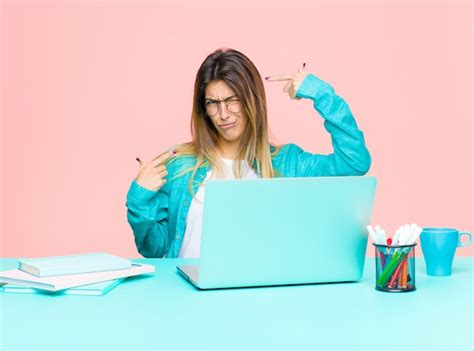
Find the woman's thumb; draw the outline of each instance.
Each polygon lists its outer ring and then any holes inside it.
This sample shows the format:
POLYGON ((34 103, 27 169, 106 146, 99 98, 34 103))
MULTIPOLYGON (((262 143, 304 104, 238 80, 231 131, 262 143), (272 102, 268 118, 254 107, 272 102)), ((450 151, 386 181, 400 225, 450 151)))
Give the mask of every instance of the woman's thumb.
POLYGON ((142 162, 138 157, 136 159, 139 163, 141 168, 142 165, 142 162))

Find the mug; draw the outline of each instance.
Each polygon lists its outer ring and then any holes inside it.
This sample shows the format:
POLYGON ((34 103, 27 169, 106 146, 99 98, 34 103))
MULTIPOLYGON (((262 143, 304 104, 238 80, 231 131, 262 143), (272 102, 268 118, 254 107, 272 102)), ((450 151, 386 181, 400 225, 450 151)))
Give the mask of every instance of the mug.
POLYGON ((470 245, 472 242, 472 233, 468 232, 460 232, 456 229, 452 228, 432 227, 424 227, 420 237, 421 247, 426 265, 427 274, 431 276, 447 276, 451 275, 452 268, 452 264, 457 247, 464 247, 470 245), (469 237, 468 241, 462 243, 461 238, 464 234, 469 237))

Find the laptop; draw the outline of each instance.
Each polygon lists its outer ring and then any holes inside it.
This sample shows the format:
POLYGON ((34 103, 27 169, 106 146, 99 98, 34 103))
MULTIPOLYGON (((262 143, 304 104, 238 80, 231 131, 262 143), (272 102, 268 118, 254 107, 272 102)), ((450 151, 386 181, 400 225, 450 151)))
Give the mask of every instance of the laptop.
POLYGON ((338 282, 353 282, 362 279, 368 235, 365 227, 370 224, 377 178, 369 176, 332 176, 330 177, 266 178, 260 179, 210 180, 205 186, 201 246, 199 264, 177 266, 178 272, 198 289, 209 289, 251 287, 338 282))

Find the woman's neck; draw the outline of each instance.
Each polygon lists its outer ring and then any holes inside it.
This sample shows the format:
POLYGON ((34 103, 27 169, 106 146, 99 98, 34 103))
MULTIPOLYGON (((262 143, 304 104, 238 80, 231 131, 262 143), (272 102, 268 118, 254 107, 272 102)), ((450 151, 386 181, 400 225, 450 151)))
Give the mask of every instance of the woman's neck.
POLYGON ((224 158, 234 160, 237 158, 238 148, 239 147, 238 143, 234 143, 236 144, 221 144, 217 150, 220 156, 224 158))

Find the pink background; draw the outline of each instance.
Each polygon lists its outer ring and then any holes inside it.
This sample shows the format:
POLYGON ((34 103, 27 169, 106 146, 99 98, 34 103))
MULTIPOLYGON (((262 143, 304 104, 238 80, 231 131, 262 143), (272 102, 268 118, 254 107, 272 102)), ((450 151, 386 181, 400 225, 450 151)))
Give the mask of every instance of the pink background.
MULTIPOLYGON (((126 218, 125 199, 130 183, 138 171, 137 157, 150 159, 170 146, 190 139, 189 123, 193 83, 197 69, 207 54, 219 47, 231 47, 243 52, 253 60, 262 75, 293 73, 303 61, 307 69, 332 85, 351 107, 373 157, 373 164, 369 174, 379 178, 372 224, 381 224, 390 234, 401 224, 415 222, 421 226, 447 226, 472 231, 472 4, 468 1, 258 1, 64 1, 11 1, 2 1, 1 54, 2 66, 1 257, 43 256, 105 251, 128 257, 139 257, 126 218)), ((323 127, 323 120, 313 109, 309 100, 293 101, 282 91, 283 83, 266 83, 271 131, 279 143, 295 142, 310 152, 327 153, 332 151, 330 138, 323 127)), ((473 255, 472 247, 456 251, 458 255, 473 255)))

